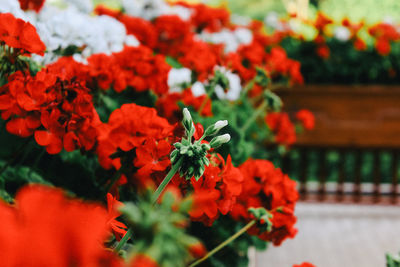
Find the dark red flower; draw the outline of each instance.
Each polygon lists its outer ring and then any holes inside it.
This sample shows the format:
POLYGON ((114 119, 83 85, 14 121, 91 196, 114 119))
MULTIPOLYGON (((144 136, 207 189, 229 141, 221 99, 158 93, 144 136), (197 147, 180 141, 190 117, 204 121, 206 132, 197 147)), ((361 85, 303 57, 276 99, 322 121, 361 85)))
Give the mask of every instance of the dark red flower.
POLYGON ((330 50, 328 46, 326 45, 321 45, 317 47, 317 55, 322 58, 325 59, 329 58, 330 56, 330 50))
POLYGON ((43 7, 45 0, 19 0, 20 5, 21 9, 26 10, 34 10, 37 12, 39 12, 42 7, 43 7))

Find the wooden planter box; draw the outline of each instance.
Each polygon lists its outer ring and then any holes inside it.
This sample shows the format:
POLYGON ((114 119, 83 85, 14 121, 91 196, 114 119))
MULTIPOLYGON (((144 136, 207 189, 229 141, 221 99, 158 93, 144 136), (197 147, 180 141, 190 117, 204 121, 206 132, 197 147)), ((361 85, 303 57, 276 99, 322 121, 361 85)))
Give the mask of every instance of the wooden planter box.
MULTIPOLYGON (((350 192, 353 200, 360 201, 363 194, 370 195, 371 201, 378 203, 383 195, 390 195, 392 203, 397 202, 398 159, 400 147, 400 86, 370 85, 351 86, 339 85, 308 85, 306 86, 280 89, 275 92, 283 99, 284 110, 293 113, 301 109, 308 109, 314 113, 316 121, 315 129, 300 135, 295 146, 300 150, 302 163, 300 181, 300 190, 303 198, 308 198, 309 194, 307 186, 307 150, 312 149, 320 150, 319 183, 317 191, 318 199, 322 200, 327 198, 326 174, 324 167, 325 152, 329 149, 335 149, 340 152, 355 151, 357 156, 354 181, 350 192), (373 152, 374 158, 373 171, 373 184, 370 192, 363 192, 362 187, 361 167, 359 159, 364 151, 373 152), (392 170, 391 185, 389 190, 382 190, 378 155, 383 150, 391 152, 392 170)), ((339 170, 336 189, 332 190, 336 200, 343 200, 346 193, 343 174, 343 170, 339 170)), ((287 159, 283 167, 287 169, 290 164, 287 159)))

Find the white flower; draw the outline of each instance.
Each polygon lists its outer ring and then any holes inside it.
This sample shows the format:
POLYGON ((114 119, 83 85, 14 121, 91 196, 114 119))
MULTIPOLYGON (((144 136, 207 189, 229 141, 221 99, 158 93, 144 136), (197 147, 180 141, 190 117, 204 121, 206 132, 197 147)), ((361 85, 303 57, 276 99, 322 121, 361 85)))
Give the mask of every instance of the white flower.
POLYGON ((85 13, 89 13, 92 12, 94 7, 93 6, 92 0, 65 0, 63 1, 67 3, 72 6, 73 6, 79 10, 85 13))
POLYGON ((0 0, 0 13, 11 13, 16 17, 25 20, 27 20, 27 16, 25 14, 23 10, 21 10, 18 0, 0 0))
POLYGON ((204 84, 198 81, 194 83, 191 88, 192 93, 194 97, 198 97, 206 94, 206 92, 204 84))
POLYGON ((232 14, 231 17, 231 19, 232 23, 241 26, 247 26, 252 22, 251 18, 245 16, 241 16, 236 14, 232 14))
POLYGON ((230 101, 234 101, 238 99, 242 90, 240 78, 237 74, 235 74, 228 70, 223 67, 217 67, 216 70, 218 70, 225 75, 229 82, 229 86, 225 92, 224 88, 220 85, 215 86, 215 93, 219 99, 225 99, 230 101))
POLYGON ((190 19, 192 12, 191 10, 183 6, 175 5, 176 6, 171 6, 162 0, 122 0, 122 6, 127 14, 138 17, 141 17, 147 20, 151 20, 162 15, 178 15, 181 19, 186 21, 190 19))
POLYGON ((236 37, 240 44, 244 44, 245 45, 250 44, 253 40, 253 34, 250 29, 244 28, 237 28, 234 32, 235 37, 236 37))
POLYGON ((167 82, 170 89, 170 92, 180 92, 182 88, 182 86, 187 85, 191 83, 191 70, 186 68, 176 69, 177 68, 173 68, 169 71, 168 78, 168 82, 167 82))
POLYGON ((268 26, 275 29, 279 27, 279 23, 280 23, 279 19, 279 15, 276 12, 272 11, 268 13, 264 20, 264 23, 268 26))
MULTIPOLYGON (((83 51, 72 56, 80 62, 86 62, 86 58, 93 54, 102 53, 109 54, 121 51, 125 45, 137 46, 139 43, 135 37, 131 35, 127 35, 124 25, 112 17, 106 16, 92 16, 79 10, 71 4, 65 9, 61 9, 50 4, 45 4, 44 8, 38 14, 31 12, 26 13, 29 17, 30 22, 36 27, 39 35, 46 46, 48 52, 46 56, 41 58, 36 57, 40 63, 46 64, 56 60, 58 57, 55 53, 56 50, 62 50, 75 45, 83 51)), ((69 0, 71 3, 78 0, 69 0)))
POLYGON ((335 38, 343 42, 348 41, 350 38, 351 34, 348 28, 343 26, 339 26, 335 28, 334 33, 335 38))
POLYGON ((225 52, 227 53, 236 51, 240 45, 244 44, 248 44, 252 42, 253 38, 253 34, 249 29, 243 28, 239 28, 233 31, 229 29, 223 29, 219 32, 210 33, 208 32, 203 32, 197 35, 198 38, 203 41, 215 44, 225 44, 225 52))

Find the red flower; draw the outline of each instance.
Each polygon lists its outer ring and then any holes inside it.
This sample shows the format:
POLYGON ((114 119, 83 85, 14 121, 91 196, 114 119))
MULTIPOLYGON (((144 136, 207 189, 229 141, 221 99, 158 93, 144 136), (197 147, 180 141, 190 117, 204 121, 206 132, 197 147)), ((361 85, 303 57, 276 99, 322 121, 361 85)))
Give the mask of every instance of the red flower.
POLYGON ((11 119, 7 123, 7 130, 11 133, 18 135, 22 137, 27 137, 35 133, 35 138, 38 144, 46 147, 48 153, 53 154, 59 153, 63 147, 69 152, 78 148, 82 148, 89 150, 93 147, 96 139, 97 133, 95 126, 100 122, 98 115, 93 106, 92 99, 88 89, 70 72, 75 69, 64 68, 60 67, 58 61, 47 68, 43 69, 33 77, 27 73, 17 72, 9 77, 9 83, 3 86, 0 90, 0 98, 3 102, 0 106, 2 113, 2 118, 6 120, 11 119), (7 101, 10 103, 3 103, 7 101))
POLYGON ((309 110, 303 109, 296 113, 296 117, 302 124, 304 128, 308 130, 312 130, 314 128, 315 124, 315 117, 309 110))
POLYGON ((380 55, 385 56, 389 54, 391 50, 391 48, 390 41, 384 38, 380 38, 376 40, 375 46, 377 50, 380 55))
POLYGON ((325 15, 323 14, 324 13, 318 12, 316 20, 314 25, 318 31, 323 31, 324 28, 328 25, 333 23, 333 21, 325 15))
POLYGON ((363 39, 357 38, 356 38, 354 42, 354 48, 359 51, 363 51, 366 50, 367 46, 365 42, 366 41, 361 40, 363 39))
POLYGON ((303 263, 298 265, 293 265, 293 267, 316 267, 316 266, 310 263, 306 262, 303 263))
POLYGON ((123 205, 123 203, 122 203, 109 193, 107 193, 107 200, 108 220, 108 224, 110 228, 111 228, 114 235, 118 241, 126 234, 127 230, 127 226, 121 222, 116 219, 122 214, 118 211, 119 207, 123 205))
POLYGON ((296 137, 294 125, 291 122, 287 113, 273 112, 275 113, 269 113, 266 117, 266 122, 268 126, 275 134, 275 141, 278 143, 286 145, 290 145, 294 143, 296 141, 296 137))
POLYGON ((0 237, 0 255, 2 259, 2 266, 72 266, 89 266, 97 267, 102 263, 106 266, 117 266, 110 263, 118 264, 116 259, 104 249, 102 243, 108 237, 107 214, 103 207, 93 204, 86 204, 78 200, 73 200, 66 198, 61 190, 40 186, 27 186, 18 192, 15 201, 17 205, 13 207, 1 202, 0 207, 1 224, 0 237))
POLYGON ((193 206, 189 213, 192 220, 197 221, 202 221, 205 225, 211 226, 214 221, 218 218, 219 214, 217 201, 221 198, 221 193, 216 187, 217 183, 221 180, 219 176, 220 168, 211 165, 205 168, 204 176, 197 181, 196 182, 194 178, 190 179, 194 189, 193 196, 193 206))
POLYGON ((136 149, 136 157, 134 160, 134 165, 140 169, 137 172, 137 176, 144 178, 150 177, 153 172, 162 172, 166 170, 171 164, 169 159, 169 155, 171 151, 171 145, 167 141, 163 140, 157 141, 153 138, 149 138, 144 144, 136 149))
POLYGON ((179 16, 173 15, 164 15, 157 18, 154 23, 154 26, 157 32, 158 40, 156 47, 157 50, 164 54, 167 54, 173 56, 178 56, 180 52, 184 49, 183 43, 187 40, 191 41, 193 38, 193 34, 190 29, 191 25, 187 22, 183 21, 179 16))
MULTIPOLYGON (((145 141, 153 138, 157 141, 164 140, 171 135, 174 127, 169 124, 167 120, 158 116, 156 110, 153 108, 143 107, 132 103, 133 104, 125 104, 111 114, 107 124, 103 124, 98 127, 99 134, 98 141, 97 153, 99 157, 99 161, 102 166, 107 169, 111 168, 113 166, 118 170, 120 166, 120 159, 110 159, 109 156, 118 151, 118 148, 126 152, 143 145, 145 141)), ((143 164, 142 162, 138 162, 138 164, 143 164)))
POLYGON ((149 256, 144 254, 138 254, 140 255, 135 255, 131 261, 130 262, 129 266, 132 267, 157 267, 159 266, 155 260, 149 256))
POLYGON ((230 18, 229 12, 224 8, 213 8, 208 6, 204 4, 196 4, 196 5, 189 6, 194 10, 191 19, 191 24, 195 26, 198 32, 205 30, 212 32, 220 31, 224 26, 228 26, 230 18))
POLYGON ((26 10, 27 10, 31 9, 37 11, 35 12, 39 12, 42 7, 43 7, 45 0, 19 0, 20 5, 21 9, 26 10))
POLYGON ((115 61, 118 66, 118 70, 114 77, 114 87, 115 91, 120 92, 126 89, 127 86, 131 86, 134 90, 139 92, 148 90, 152 90, 157 94, 161 95, 168 91, 168 83, 167 85, 168 74, 171 68, 166 62, 164 57, 160 55, 154 55, 152 50, 143 46, 137 47, 127 47, 121 52, 113 54, 115 61))
POLYGON ((11 47, 21 51, 20 53, 26 56, 29 56, 29 53, 33 53, 43 55, 46 48, 44 44, 37 33, 35 27, 31 24, 20 19, 9 13, 0 13, 0 45, 5 44, 11 47))
POLYGON ((198 242, 199 243, 196 243, 189 245, 188 250, 189 248, 189 252, 193 257, 197 258, 200 258, 204 256, 207 252, 206 248, 205 247, 202 243, 198 242))
POLYGON ((294 227, 296 219, 293 213, 295 204, 298 198, 298 194, 296 190, 296 183, 286 175, 282 173, 280 169, 276 169, 271 162, 264 160, 248 160, 239 168, 244 178, 243 185, 243 189, 236 202, 230 214, 235 220, 243 219, 247 221, 251 220, 251 215, 246 211, 251 207, 257 208, 262 207, 270 211, 273 215, 272 222, 272 231, 268 232, 260 233, 258 228, 252 227, 248 233, 255 235, 264 240, 273 242, 274 245, 280 245, 283 240, 289 237, 294 237, 297 231, 294 227))
POLYGON ((326 59, 330 57, 330 50, 328 46, 326 45, 321 45, 317 47, 317 55, 324 59, 326 59))

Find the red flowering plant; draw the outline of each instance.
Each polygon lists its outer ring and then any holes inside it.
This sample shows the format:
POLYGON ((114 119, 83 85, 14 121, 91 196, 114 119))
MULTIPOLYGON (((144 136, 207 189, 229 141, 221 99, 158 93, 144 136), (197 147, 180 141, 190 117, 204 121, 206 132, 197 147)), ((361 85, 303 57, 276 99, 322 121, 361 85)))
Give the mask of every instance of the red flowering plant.
POLYGON ((30 23, 16 17, 10 13, 0 13, 0 85, 4 84, 8 75, 18 70, 26 70, 29 66, 26 58, 33 54, 43 55, 46 48, 36 31, 35 27, 30 23))
MULTIPOLYGON (((400 38, 397 24, 388 22, 380 22, 370 25, 362 21, 351 21, 347 17, 339 21, 335 21, 326 14, 317 11, 316 16, 305 19, 290 17, 284 18, 280 21, 270 24, 270 30, 277 31, 273 34, 281 37, 276 41, 288 52, 290 57, 300 61, 306 83, 342 83, 346 84, 365 83, 372 83, 395 84, 399 82, 399 68, 397 63, 399 59, 398 49, 400 38), (303 25, 302 29, 307 29, 307 31, 296 31, 289 28, 291 19, 303 25)), ((266 21, 269 21, 267 16, 266 21)))
MULTIPOLYGON (((0 153, 0 197, 15 206, 3 204, 0 209, 5 215, 0 238, 4 238, 4 254, 15 255, 15 251, 36 246, 25 260, 11 257, 7 266, 25 265, 42 266, 44 257, 51 257, 49 265, 119 266, 195 266, 205 261, 211 266, 243 266, 247 264, 246 252, 249 246, 265 247, 267 241, 277 245, 296 234, 294 209, 297 198, 295 182, 265 159, 271 155, 264 145, 272 142, 288 147, 295 142, 299 128, 310 130, 314 125, 313 115, 305 110, 298 111, 294 124, 282 110, 282 102, 274 91, 277 87, 303 83, 299 62, 289 58, 285 50, 277 44, 277 38, 266 35, 260 23, 254 21, 247 25, 236 25, 231 21, 229 12, 223 8, 212 8, 202 4, 177 3, 160 8, 150 5, 143 9, 142 18, 125 2, 122 10, 112 10, 100 5, 95 10, 96 16, 78 13, 76 22, 82 28, 93 22, 96 35, 112 24, 119 36, 108 39, 111 30, 94 45, 92 36, 78 36, 77 40, 60 42, 63 31, 54 33, 40 18, 51 3, 40 1, 19 1, 21 10, 32 9, 38 12, 37 19, 31 19, 34 26, 9 14, 0 14, 0 37, 1 55, 8 63, 1 65, 0 107, 3 129, 0 133, 0 143, 4 149, 0 153), (39 183, 59 187, 72 196, 100 203, 90 204, 67 198, 61 190, 41 186, 20 188, 29 183, 39 183), (21 237, 31 231, 36 241, 28 244, 21 237), (55 232, 56 244, 50 248, 48 238, 55 232), (39 206, 45 217, 37 217, 39 206), (51 203, 45 204, 45 195, 51 203)), ((53 8, 62 17, 83 7, 72 9, 66 13, 53 8)))

